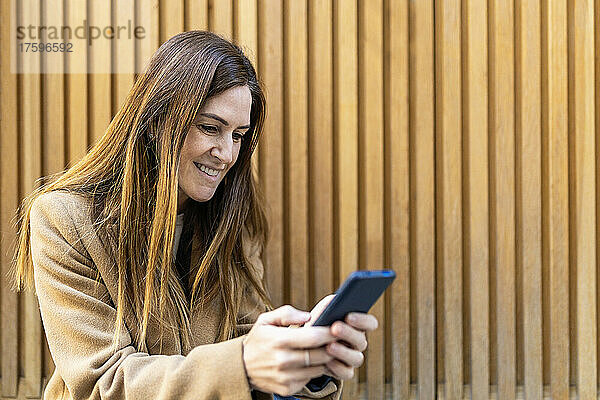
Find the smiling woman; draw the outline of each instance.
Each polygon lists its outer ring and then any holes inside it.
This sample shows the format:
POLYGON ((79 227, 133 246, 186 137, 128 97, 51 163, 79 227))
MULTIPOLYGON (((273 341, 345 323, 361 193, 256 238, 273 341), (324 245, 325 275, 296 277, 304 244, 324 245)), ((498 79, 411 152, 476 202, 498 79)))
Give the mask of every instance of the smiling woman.
POLYGON ((245 86, 236 86, 208 99, 199 112, 199 116, 190 127, 182 148, 179 169, 179 182, 178 209, 180 212, 189 198, 202 203, 211 199, 220 182, 237 160, 243 137, 250 127, 250 114, 252 98, 249 88, 245 86))
POLYGON ((44 399, 196 398, 243 399, 273 399, 279 395, 312 398, 340 399, 342 384, 362 363, 367 331, 377 326, 374 316, 359 313, 355 319, 328 327, 309 326, 331 298, 323 299, 310 314, 286 305, 273 311, 264 284, 264 268, 260 257, 268 234, 263 202, 259 199, 250 159, 261 135, 265 113, 265 99, 252 64, 238 46, 210 32, 190 31, 173 36, 155 52, 145 72, 141 74, 102 138, 83 159, 30 194, 22 204, 15 279, 17 289, 35 287, 47 339, 56 368, 44 391, 44 399), (287 327, 307 323, 300 330, 287 327))

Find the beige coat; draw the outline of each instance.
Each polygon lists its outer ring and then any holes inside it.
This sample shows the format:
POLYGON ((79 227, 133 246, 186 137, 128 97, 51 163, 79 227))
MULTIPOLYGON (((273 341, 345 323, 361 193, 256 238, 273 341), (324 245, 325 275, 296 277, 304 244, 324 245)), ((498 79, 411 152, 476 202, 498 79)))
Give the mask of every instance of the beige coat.
MULTIPOLYGON (((242 336, 217 343, 217 328, 223 309, 216 304, 204 312, 194 312, 191 316, 194 346, 187 354, 182 354, 180 336, 167 337, 163 341, 163 350, 159 350, 157 320, 150 317, 147 335, 148 353, 136 351, 132 341, 139 333, 130 306, 125 315, 126 329, 122 332, 119 350, 113 355, 111 349, 117 299, 117 272, 113 256, 109 255, 112 242, 102 234, 98 236, 93 229, 89 203, 84 196, 62 191, 43 194, 34 203, 31 212, 31 248, 34 266, 35 287, 48 344, 56 368, 44 391, 44 399, 223 399, 248 400, 252 398, 242 358, 242 336), (100 274, 100 286, 95 283, 96 273, 100 274)), ((246 334, 261 311, 262 305, 257 297, 249 294, 238 319, 240 331, 246 334)), ((339 399, 341 392, 341 382, 335 380, 318 392, 311 392, 305 387, 296 397, 339 399)), ((253 265, 262 276, 263 266, 258 253, 247 248, 253 265)), ((192 246, 192 266, 200 256, 196 246, 192 246)), ((257 393, 257 399, 271 399, 271 395, 257 393)))

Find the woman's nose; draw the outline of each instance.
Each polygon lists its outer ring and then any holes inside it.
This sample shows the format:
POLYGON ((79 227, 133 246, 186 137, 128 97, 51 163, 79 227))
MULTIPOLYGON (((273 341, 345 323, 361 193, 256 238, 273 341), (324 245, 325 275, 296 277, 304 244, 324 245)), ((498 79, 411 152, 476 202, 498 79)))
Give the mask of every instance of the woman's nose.
POLYGON ((211 150, 211 155, 218 158, 222 163, 226 164, 230 164, 233 159, 233 140, 232 135, 223 135, 217 139, 215 144, 211 150))

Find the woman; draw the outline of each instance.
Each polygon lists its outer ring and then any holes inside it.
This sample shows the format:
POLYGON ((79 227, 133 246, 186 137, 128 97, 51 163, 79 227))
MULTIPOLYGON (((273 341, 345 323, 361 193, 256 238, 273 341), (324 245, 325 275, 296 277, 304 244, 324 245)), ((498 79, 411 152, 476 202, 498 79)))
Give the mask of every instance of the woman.
POLYGON ((44 399, 70 398, 263 399, 292 395, 298 398, 340 398, 342 380, 351 377, 354 369, 362 364, 367 332, 377 327, 377 319, 364 313, 328 328, 309 325, 333 296, 323 299, 310 314, 285 305, 273 311, 263 284, 264 271, 260 256, 267 237, 267 222, 251 169, 251 156, 262 132, 266 104, 253 67, 237 46, 209 32, 192 31, 175 35, 158 49, 98 144, 79 162, 30 195, 23 203, 14 280, 18 290, 34 285, 49 346, 56 368, 44 392, 44 399), (297 330, 288 327, 305 324, 297 330))

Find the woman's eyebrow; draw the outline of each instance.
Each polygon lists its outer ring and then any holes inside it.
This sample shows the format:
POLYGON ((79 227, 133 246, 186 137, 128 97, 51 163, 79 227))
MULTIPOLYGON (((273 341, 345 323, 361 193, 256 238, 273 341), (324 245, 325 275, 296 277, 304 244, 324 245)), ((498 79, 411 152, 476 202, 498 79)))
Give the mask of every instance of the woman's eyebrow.
MULTIPOLYGON (((223 119, 217 115, 209 113, 201 113, 200 115, 208 117, 216 120, 222 123, 223 125, 228 126, 229 126, 228 122, 223 119)), ((243 126, 239 126, 238 129, 240 128, 243 129, 250 128, 250 125, 245 125, 243 126)))

